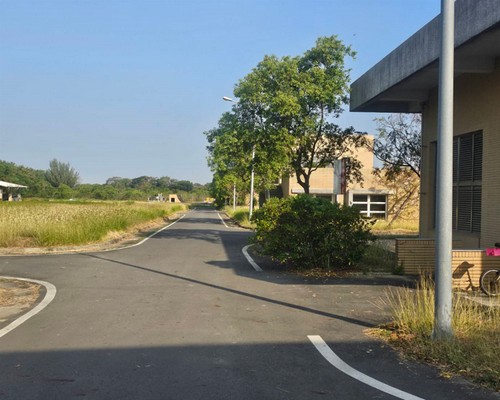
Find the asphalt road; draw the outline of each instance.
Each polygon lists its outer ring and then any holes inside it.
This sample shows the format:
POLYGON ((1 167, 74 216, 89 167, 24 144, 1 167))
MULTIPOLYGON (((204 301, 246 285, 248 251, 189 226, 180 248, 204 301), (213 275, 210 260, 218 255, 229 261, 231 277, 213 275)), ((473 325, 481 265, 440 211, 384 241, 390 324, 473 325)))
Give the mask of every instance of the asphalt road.
POLYGON ((58 289, 55 298, 47 308, 0 339, 0 399, 253 399, 393 399, 398 398, 347 375, 329 363, 308 339, 309 335, 319 335, 332 351, 357 372, 405 392, 399 398, 414 399, 498 399, 497 395, 476 389, 464 382, 440 378, 436 370, 420 364, 403 362, 384 345, 366 336, 362 330, 387 319, 386 311, 375 305, 387 286, 368 280, 336 280, 321 284, 286 275, 276 270, 255 271, 240 252, 250 236, 247 231, 225 227, 214 210, 199 210, 188 213, 186 217, 141 245, 128 249, 89 254, 0 258, 0 274, 42 280, 52 283, 58 289))

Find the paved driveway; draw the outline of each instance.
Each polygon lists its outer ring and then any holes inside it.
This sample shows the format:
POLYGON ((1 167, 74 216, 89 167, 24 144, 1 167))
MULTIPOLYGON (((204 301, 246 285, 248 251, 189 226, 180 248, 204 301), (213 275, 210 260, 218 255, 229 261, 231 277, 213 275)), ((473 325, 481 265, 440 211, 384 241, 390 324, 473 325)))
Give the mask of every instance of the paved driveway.
POLYGON ((214 210, 200 210, 188 213, 186 217, 140 246, 122 250, 90 254, 0 258, 0 274, 48 281, 57 287, 57 295, 47 308, 0 339, 0 399, 253 399, 440 399, 497 399, 497 395, 476 390, 464 383, 440 379, 434 369, 417 364, 401 362, 388 348, 364 335, 363 330, 387 318, 386 312, 375 305, 386 287, 368 280, 334 280, 326 284, 310 282, 275 271, 255 272, 241 252, 250 235, 247 231, 225 227, 214 210), (331 351, 356 372, 350 376, 333 366, 313 344, 319 338, 327 344, 322 350, 331 351), (366 377, 386 384, 388 392, 361 382, 366 377))

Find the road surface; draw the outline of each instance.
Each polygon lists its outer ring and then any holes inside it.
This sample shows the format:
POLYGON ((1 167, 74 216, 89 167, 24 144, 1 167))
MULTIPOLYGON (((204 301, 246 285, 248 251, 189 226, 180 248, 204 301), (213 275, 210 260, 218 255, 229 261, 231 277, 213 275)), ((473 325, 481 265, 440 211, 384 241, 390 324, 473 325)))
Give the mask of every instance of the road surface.
POLYGON ((475 389, 465 383, 441 379, 435 370, 423 365, 403 362, 384 345, 366 336, 362 330, 386 319, 387 313, 375 305, 386 287, 369 280, 334 280, 324 284, 287 275, 275 270, 256 271, 241 253, 250 236, 249 231, 225 227, 214 210, 196 210, 188 213, 184 218, 139 246, 101 253, 0 258, 0 274, 48 281, 58 289, 54 300, 42 311, 0 339, 0 399, 223 399, 417 399, 497 399, 496 395, 475 389), (346 363, 335 367, 326 357, 329 350, 346 363), (373 381, 387 385, 380 388, 373 381))

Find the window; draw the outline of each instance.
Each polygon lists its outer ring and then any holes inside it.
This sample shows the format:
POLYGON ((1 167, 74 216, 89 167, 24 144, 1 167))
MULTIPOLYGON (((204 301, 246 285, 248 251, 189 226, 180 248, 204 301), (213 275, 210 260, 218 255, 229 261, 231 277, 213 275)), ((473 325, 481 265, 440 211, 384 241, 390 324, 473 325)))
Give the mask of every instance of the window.
POLYGON ((361 214, 367 217, 382 219, 386 219, 387 197, 385 194, 353 194, 352 199, 352 205, 358 208, 361 214))
POLYGON ((481 221, 482 165, 483 143, 482 131, 455 137, 453 143, 453 230, 479 233, 481 229, 481 221))

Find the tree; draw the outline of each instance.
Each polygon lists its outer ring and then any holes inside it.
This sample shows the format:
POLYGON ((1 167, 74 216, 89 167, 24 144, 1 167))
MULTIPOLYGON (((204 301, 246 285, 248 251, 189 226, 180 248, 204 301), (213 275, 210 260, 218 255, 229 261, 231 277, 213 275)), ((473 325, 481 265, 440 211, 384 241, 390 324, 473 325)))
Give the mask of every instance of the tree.
POLYGON ((238 193, 245 188, 250 179, 251 159, 251 145, 248 141, 248 133, 239 122, 236 114, 232 112, 225 112, 219 120, 218 127, 206 132, 208 143, 207 149, 209 153, 207 161, 209 166, 214 174, 213 181, 211 187, 211 192, 218 204, 222 204, 225 198, 229 197, 234 185, 238 185, 238 193))
POLYGON ((389 225, 405 214, 412 216, 412 210, 416 210, 419 199, 419 188, 421 168, 421 114, 393 114, 386 118, 376 118, 378 137, 373 146, 373 151, 376 157, 383 162, 383 168, 375 170, 375 175, 388 187, 392 187, 394 195, 390 213, 393 216, 389 225))
POLYGON ((377 124, 378 138, 375 142, 373 150, 376 157, 383 162, 385 169, 391 174, 397 174, 404 168, 409 169, 420 178, 421 164, 421 114, 393 114, 386 118, 378 118, 374 120, 377 124))
POLYGON ((65 163, 59 162, 56 158, 49 162, 49 169, 46 171, 45 176, 46 180, 54 187, 59 187, 64 184, 70 188, 74 188, 79 181, 79 173, 75 169, 71 167, 69 163, 65 163))
MULTIPOLYGON (((261 162, 277 161, 277 165, 283 169, 285 161, 289 170, 294 172, 305 193, 309 193, 311 174, 319 168, 328 166, 335 160, 349 154, 352 149, 365 145, 364 136, 352 128, 342 129, 331 121, 340 115, 348 101, 349 79, 349 70, 345 65, 345 58, 356 56, 350 46, 346 46, 335 36, 319 38, 313 48, 307 51, 301 56, 279 58, 275 56, 267 56, 244 78, 237 85, 234 92, 239 101, 235 109, 246 126, 253 126, 254 142, 258 148, 266 149, 271 154, 261 162), (286 157, 282 157, 284 149, 286 157)), ((351 159, 349 180, 361 180, 361 165, 357 159, 351 159)))

